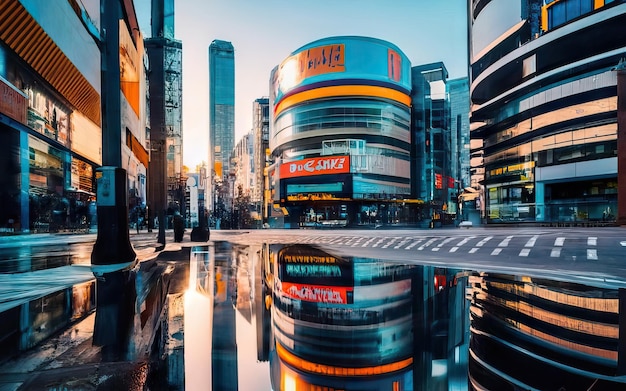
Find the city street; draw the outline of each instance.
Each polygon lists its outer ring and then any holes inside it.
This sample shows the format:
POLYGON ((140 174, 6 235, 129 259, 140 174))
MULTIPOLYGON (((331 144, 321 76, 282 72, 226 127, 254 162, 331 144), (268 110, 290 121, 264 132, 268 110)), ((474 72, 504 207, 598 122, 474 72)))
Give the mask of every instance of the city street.
MULTIPOLYGON (((0 274, 0 303, 5 345, 13 340, 21 346, 31 346, 0 358, 0 391, 37 390, 44 384, 69 385, 73 379, 83 385, 95 384, 141 390, 148 383, 154 389, 180 389, 181 384, 197 384, 201 389, 211 382, 218 390, 225 380, 238 376, 241 389, 256 389, 241 372, 254 368, 256 381, 270 382, 272 371, 267 362, 271 324, 265 295, 263 265, 266 245, 298 249, 306 254, 314 251, 356 264, 369 263, 387 265, 382 270, 415 270, 421 277, 437 272, 462 281, 470 276, 495 274, 521 280, 537 278, 558 286, 559 282, 615 292, 626 286, 626 231, 621 228, 480 228, 465 229, 289 230, 213 230, 208 243, 190 242, 188 232, 182 243, 174 243, 172 231, 166 231, 167 246, 160 248, 154 232, 131 232, 130 239, 140 261, 133 271, 109 273, 101 280, 95 279, 88 257, 97 235, 37 235, 0 238, 1 265, 6 271, 0 274), (26 333, 16 340, 11 324, 26 333), (232 367, 235 360, 244 360, 244 368, 232 367), (222 377, 210 377, 211 366, 222 377), (169 386, 156 386, 165 376, 169 386), (189 358, 182 358, 183 346, 189 358), (208 364, 197 365, 199 360, 208 364)), ((457 298, 449 316, 460 316, 464 304, 457 298)), ((461 379, 448 378, 448 382, 462 382, 467 370, 455 368, 461 379)), ((433 284, 432 277, 425 277, 425 283, 433 284)))

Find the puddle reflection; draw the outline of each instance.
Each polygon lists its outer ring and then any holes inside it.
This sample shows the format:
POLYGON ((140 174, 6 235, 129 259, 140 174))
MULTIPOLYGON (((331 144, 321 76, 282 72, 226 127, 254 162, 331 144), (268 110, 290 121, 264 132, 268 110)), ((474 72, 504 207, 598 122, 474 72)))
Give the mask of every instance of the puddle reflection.
POLYGON ((163 252, 156 261, 141 263, 138 269, 105 275, 103 279, 83 283, 3 311, 0 326, 0 357, 24 351, 24 358, 0 368, 0 376, 30 368, 31 385, 68 386, 80 372, 84 379, 93 379, 94 371, 107 374, 106 385, 120 384, 120 389, 141 389, 145 383, 151 390, 489 390, 613 390, 626 388, 626 336, 626 289, 616 280, 596 284, 544 278, 547 274, 517 275, 394 262, 388 260, 339 256, 317 246, 268 244, 244 246, 225 242, 214 242, 169 253, 163 252), (135 388, 126 379, 139 379, 135 388), (61 330, 61 337, 45 342, 61 330), (28 356, 34 345, 42 345, 28 356))
POLYGON ((187 293, 185 311, 185 389, 244 390, 493 390, 516 389, 595 390, 620 388, 624 382, 624 359, 619 360, 626 347, 619 341, 621 289, 592 287, 563 281, 422 265, 407 265, 379 259, 340 257, 311 245, 282 245, 244 246, 217 243, 192 249, 190 289, 187 293))

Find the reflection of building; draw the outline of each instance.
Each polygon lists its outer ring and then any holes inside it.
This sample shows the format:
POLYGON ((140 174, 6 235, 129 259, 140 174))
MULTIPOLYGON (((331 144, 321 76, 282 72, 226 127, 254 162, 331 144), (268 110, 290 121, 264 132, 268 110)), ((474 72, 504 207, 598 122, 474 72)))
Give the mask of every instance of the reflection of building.
POLYGON ((410 62, 400 49, 388 42, 368 37, 330 37, 313 42, 298 49, 272 71, 270 98, 271 132, 269 144, 275 164, 270 171, 270 187, 273 182, 273 200, 288 209, 291 226, 317 225, 342 226, 350 224, 387 224, 410 219, 407 200, 410 195, 410 95, 411 85, 410 62))
POLYGON ((620 337, 623 314, 618 313, 624 299, 621 290, 598 288, 571 283, 515 276, 484 274, 474 278, 471 311, 471 331, 469 372, 471 388, 476 390, 531 389, 552 390, 563 389, 623 389, 625 365, 622 361, 624 345, 620 337))
POLYGON ((269 254, 271 258, 269 280, 273 282, 272 324, 276 350, 270 355, 273 389, 299 389, 306 385, 343 389, 375 390, 438 389, 463 382, 465 357, 462 346, 468 341, 465 335, 467 315, 464 294, 464 278, 457 278, 447 270, 390 263, 379 260, 357 258, 349 259, 338 258, 313 247, 301 245, 285 246, 273 245, 269 254))
POLYGON ((471 14, 471 61, 472 138, 481 141, 483 145, 475 150, 476 156, 483 155, 483 162, 475 167, 478 173, 484 168, 483 182, 487 222, 536 221, 557 222, 591 222, 614 221, 617 207, 617 118, 616 73, 612 70, 626 54, 623 27, 626 23, 626 5, 624 1, 532 0, 527 2, 473 0, 470 5, 471 14))
MULTIPOLYGON (((95 222, 93 202, 95 198, 94 171, 103 163, 102 146, 100 36, 100 1, 83 1, 78 4, 59 2, 8 1, 0 4, 0 19, 10 21, 0 32, 0 192, 0 231, 49 231, 84 228, 95 222)), ((142 38, 132 4, 125 2, 120 28, 121 131, 122 167, 128 172, 130 204, 140 202, 145 196, 145 183, 148 154, 146 150, 145 87, 142 38)))

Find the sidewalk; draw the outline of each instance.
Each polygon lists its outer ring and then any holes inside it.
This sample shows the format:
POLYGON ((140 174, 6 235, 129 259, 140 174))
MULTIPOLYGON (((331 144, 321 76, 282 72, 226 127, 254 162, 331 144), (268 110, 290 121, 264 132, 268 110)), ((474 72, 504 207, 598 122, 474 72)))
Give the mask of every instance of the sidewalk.
MULTIPOLYGON (((10 358, 0 362, 0 391, 45 390, 142 390, 148 388, 152 390, 167 390, 167 384, 159 381, 159 362, 149 356, 154 338, 162 338, 159 325, 167 311, 163 309, 174 296, 182 294, 188 285, 189 252, 182 243, 173 243, 173 233, 166 231, 166 246, 158 251, 157 232, 130 232, 130 239, 139 260, 133 294, 121 293, 120 300, 130 303, 131 318, 128 344, 118 349, 117 345, 98 346, 94 342, 96 331, 96 314, 99 309, 105 326, 111 313, 110 304, 105 303, 77 321, 70 320, 62 329, 53 333, 41 343, 10 358)), ((96 280, 89 265, 72 265, 22 274, 0 274, 0 307, 9 294, 15 302, 27 303, 50 292, 70 288, 76 283, 96 280)), ((51 234, 38 234, 34 242, 63 242, 65 235, 51 234)), ((97 236, 93 234, 80 238, 83 243, 94 242, 97 236)), ((50 307, 46 311, 66 311, 62 308, 50 307)), ((109 331, 99 327, 99 331, 115 335, 116 331, 109 331)), ((22 235, 19 241, 33 242, 22 237, 32 235, 22 235)), ((70 315, 74 304, 69 302, 70 315)), ((124 317, 116 319, 124 324, 124 317)), ((35 328, 35 323, 30 323, 31 328, 35 328)), ((119 304, 123 309, 126 304, 119 304)))

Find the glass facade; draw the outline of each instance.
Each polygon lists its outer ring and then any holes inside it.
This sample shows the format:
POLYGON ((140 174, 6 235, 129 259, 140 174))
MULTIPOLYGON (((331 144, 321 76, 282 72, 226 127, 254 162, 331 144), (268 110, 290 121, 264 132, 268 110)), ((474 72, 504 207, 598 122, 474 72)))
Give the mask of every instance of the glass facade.
POLYGON ((469 373, 471 390, 494 389, 578 389, 582 383, 593 388, 609 390, 623 387, 618 359, 620 330, 619 309, 623 304, 623 297, 614 287, 594 287, 568 282, 551 281, 547 279, 497 274, 483 273, 472 278, 470 317, 471 326, 469 373))
POLYGON ((235 71, 234 48, 230 42, 214 40, 209 47, 209 111, 210 155, 213 169, 216 175, 223 179, 229 172, 231 153, 234 147, 235 129, 234 125, 235 81, 235 71))
POLYGON ((618 32, 626 21, 626 4, 622 1, 605 2, 584 0, 543 2, 531 1, 520 9, 522 18, 511 16, 503 10, 511 3, 506 0, 473 1, 471 40, 473 46, 471 62, 472 138, 482 142, 482 146, 472 152, 482 157, 482 162, 473 164, 473 172, 483 172, 481 182, 483 215, 487 223, 528 221, 549 224, 609 224, 615 222, 617 203, 617 117, 616 74, 612 69, 624 55, 625 36, 618 32), (501 13, 508 29, 495 28, 494 13, 501 13), (486 41, 487 31, 502 31, 486 41))
POLYGON ((336 226, 397 223, 409 218, 408 207, 399 201, 410 198, 410 62, 398 48, 385 41, 363 37, 332 37, 316 41, 297 50, 272 71, 270 105, 271 122, 269 145, 279 176, 275 182, 274 200, 288 209, 291 226, 336 226))

